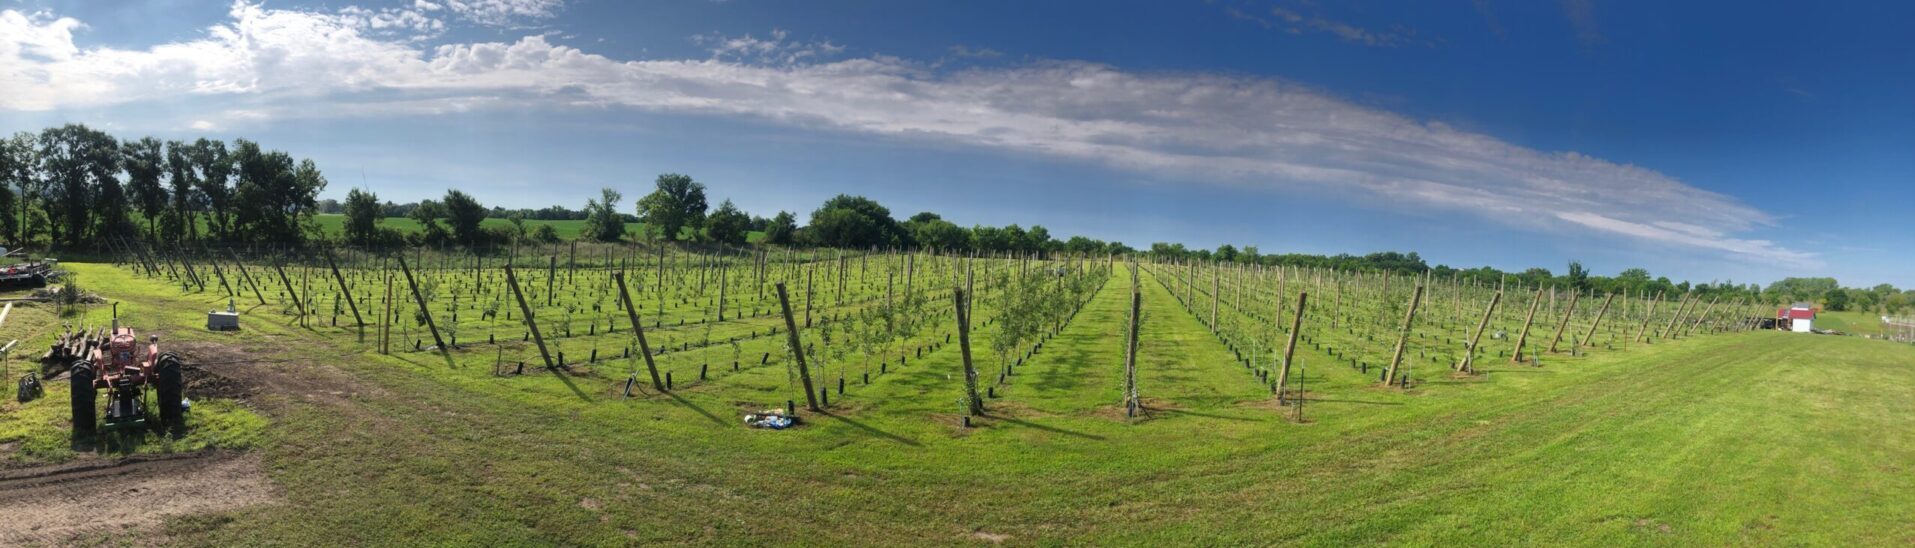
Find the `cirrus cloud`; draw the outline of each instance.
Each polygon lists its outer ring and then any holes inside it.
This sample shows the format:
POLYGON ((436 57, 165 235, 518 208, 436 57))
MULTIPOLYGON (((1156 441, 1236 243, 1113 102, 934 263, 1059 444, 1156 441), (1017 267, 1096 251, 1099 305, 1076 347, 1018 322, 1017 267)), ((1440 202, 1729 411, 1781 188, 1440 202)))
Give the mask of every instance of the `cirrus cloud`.
POLYGON ((83 46, 73 40, 83 23, 42 13, 0 12, 0 87, 18 92, 0 96, 0 110, 57 110, 208 96, 234 97, 230 113, 193 113, 194 119, 221 126, 300 116, 420 115, 481 109, 584 106, 750 118, 814 129, 947 142, 1098 164, 1173 178, 1254 187, 1325 189, 1367 199, 1459 211, 1528 229, 1590 231, 1746 260, 1814 265, 1815 255, 1739 234, 1776 226, 1774 216, 1725 195, 1698 188, 1651 169, 1570 152, 1539 151, 1433 121, 1421 121, 1277 79, 1195 73, 1144 73, 1096 63, 1055 60, 959 69, 881 55, 831 60, 843 46, 792 41, 780 30, 764 38, 699 37, 713 52, 709 59, 620 60, 551 42, 541 34, 508 41, 425 45, 409 38, 382 36, 361 19, 330 13, 273 9, 240 2, 201 38, 134 49, 83 46))

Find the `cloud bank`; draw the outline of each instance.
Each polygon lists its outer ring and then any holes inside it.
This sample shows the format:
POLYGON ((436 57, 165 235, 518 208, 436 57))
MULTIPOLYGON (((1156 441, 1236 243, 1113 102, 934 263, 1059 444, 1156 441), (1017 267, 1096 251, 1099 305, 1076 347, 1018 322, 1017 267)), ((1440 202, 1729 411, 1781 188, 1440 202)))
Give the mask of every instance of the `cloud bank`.
MULTIPOLYGON (((815 129, 949 142, 1098 164, 1156 175, 1244 186, 1325 189, 1365 199, 1458 211, 1525 228, 1595 232, 1753 261, 1813 266, 1816 256, 1738 234, 1775 225, 1775 217, 1727 196, 1694 187, 1656 171, 1570 152, 1540 151, 1343 100, 1316 90, 1268 78, 1185 73, 1141 73, 1089 62, 1049 61, 953 69, 880 55, 841 59, 842 45, 793 41, 782 31, 760 38, 699 37, 713 52, 705 59, 618 60, 550 42, 541 34, 510 41, 429 45, 418 37, 438 29, 401 15, 378 27, 364 10, 339 13, 270 9, 241 2, 199 39, 133 50, 85 46, 74 41, 82 22, 43 13, 0 12, 0 90, 0 110, 51 111, 212 96, 246 99, 230 110, 192 114, 193 123, 211 127, 302 116, 419 115, 490 108, 585 107, 743 117, 815 129)), ((501 17, 550 17, 558 3, 495 0, 414 4, 420 12, 462 9, 501 17)), ((498 23, 483 14, 474 22, 498 23)))

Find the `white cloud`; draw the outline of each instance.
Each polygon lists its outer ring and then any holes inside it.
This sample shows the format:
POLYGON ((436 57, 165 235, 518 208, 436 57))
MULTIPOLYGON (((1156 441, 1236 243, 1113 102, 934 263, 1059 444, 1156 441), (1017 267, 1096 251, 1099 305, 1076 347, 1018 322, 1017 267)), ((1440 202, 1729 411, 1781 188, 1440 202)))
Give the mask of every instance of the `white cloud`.
POLYGON ((190 128, 201 131, 210 131, 217 130, 219 126, 211 121, 205 120, 195 120, 190 124, 190 128))
POLYGON ((761 64, 789 65, 816 61, 843 53, 845 48, 829 41, 807 42, 789 40, 788 32, 780 29, 774 29, 767 38, 761 39, 748 34, 742 37, 730 37, 717 33, 692 36, 693 42, 708 46, 713 59, 761 64))
MULTIPOLYGON (((444 7, 468 20, 482 24, 496 26, 515 26, 526 20, 553 18, 564 5, 564 0, 442 0, 444 7)), ((425 5, 432 5, 430 9, 437 10, 440 4, 422 1, 419 2, 421 9, 427 9, 425 5)))
POLYGON ((1353 103, 1279 80, 1210 74, 1140 73, 1092 63, 1056 61, 944 71, 937 65, 881 56, 824 61, 842 46, 792 41, 782 30, 763 38, 700 37, 714 55, 704 60, 618 60, 555 44, 536 34, 511 42, 460 43, 427 48, 401 38, 385 38, 337 15, 236 5, 228 22, 208 29, 204 38, 137 50, 78 46, 71 35, 80 22, 44 15, 0 14, 0 89, 0 110, 52 110, 219 95, 230 111, 194 116, 225 127, 287 117, 358 115, 396 116, 539 106, 587 106, 748 117, 810 128, 949 142, 1105 165, 1178 179, 1257 187, 1314 188, 1368 200, 1462 212, 1529 229, 1594 230, 1647 242, 1711 251, 1746 260, 1811 264, 1815 256, 1737 234, 1776 225, 1773 216, 1724 195, 1700 189, 1653 170, 1568 152, 1543 151, 1353 103))

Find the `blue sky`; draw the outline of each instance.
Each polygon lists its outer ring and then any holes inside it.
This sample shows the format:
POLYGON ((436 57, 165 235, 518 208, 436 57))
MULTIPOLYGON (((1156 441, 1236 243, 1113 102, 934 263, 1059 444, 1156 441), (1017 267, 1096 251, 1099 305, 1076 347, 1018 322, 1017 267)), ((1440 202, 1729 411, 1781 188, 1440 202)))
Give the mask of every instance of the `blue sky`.
POLYGON ((444 0, 237 3, 0 1, 0 130, 11 132, 76 120, 128 135, 244 137, 318 161, 331 181, 327 197, 365 186, 388 200, 409 201, 464 188, 492 205, 577 207, 604 185, 624 191, 626 209, 659 172, 687 172, 752 213, 807 212, 836 192, 870 195, 901 216, 932 209, 961 224, 1043 224, 1059 235, 1080 234, 1130 243, 1253 244, 1268 252, 1416 251, 1437 263, 1560 270, 1572 258, 1606 274, 1637 265, 1679 280, 1765 282, 1784 276, 1835 276, 1847 285, 1912 284, 1915 187, 1915 46, 1901 37, 1915 4, 1565 1, 887 2, 444 0))

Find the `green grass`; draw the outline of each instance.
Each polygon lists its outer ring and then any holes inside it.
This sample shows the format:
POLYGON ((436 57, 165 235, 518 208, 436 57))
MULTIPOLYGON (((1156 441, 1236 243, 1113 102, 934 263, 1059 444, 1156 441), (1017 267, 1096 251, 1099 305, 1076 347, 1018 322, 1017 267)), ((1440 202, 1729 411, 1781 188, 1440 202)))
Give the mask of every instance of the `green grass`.
MULTIPOLYGON (((660 356, 662 368, 695 380, 699 363, 715 363, 713 380, 621 401, 617 392, 636 360, 612 360, 569 374, 492 375, 494 361, 538 360, 513 322, 486 322, 462 300, 462 339, 499 335, 507 345, 471 343, 448 360, 428 351, 380 355, 322 314, 301 327, 267 285, 270 306, 247 306, 247 331, 234 335, 194 332, 202 309, 225 304, 217 288, 201 294, 101 265, 77 265, 84 279, 126 301, 121 312, 196 339, 228 341, 300 362, 262 364, 296 374, 337 367, 340 398, 306 401, 284 394, 256 446, 286 501, 169 528, 172 540, 192 544, 572 544, 962 544, 997 538, 1016 544, 1353 544, 1357 543, 1655 545, 1788 544, 1905 545, 1915 541, 1915 441, 1903 422, 1915 409, 1915 348, 1866 340, 1766 332, 1701 336, 1547 359, 1539 369, 1482 357, 1477 377, 1453 377, 1421 358, 1413 391, 1387 389, 1311 345, 1298 350, 1308 401, 1301 424, 1269 403, 1269 391, 1147 272, 1139 386, 1154 412, 1126 420, 1118 409, 1127 278, 1116 274, 1068 326, 1003 384, 977 428, 957 427, 960 378, 956 351, 947 346, 862 385, 858 363, 828 366, 827 377, 847 369, 853 384, 829 415, 806 414, 811 425, 782 433, 740 427, 739 413, 801 398, 780 362, 731 373, 726 345, 660 356)), ((549 335, 559 330, 558 310, 575 309, 574 337, 553 337, 577 360, 593 346, 609 353, 625 344, 626 332, 585 334, 588 320, 618 316, 596 276, 584 273, 539 320, 549 335)), ((699 340, 708 302, 640 289, 641 310, 665 325, 651 334, 654 344, 699 340)), ((854 284, 845 306, 820 288, 821 316, 884 293, 883 277, 854 284)), ((769 314, 718 323, 721 339, 779 323, 769 314)), ((1441 352, 1454 329, 1436 322, 1422 351, 1441 352)), ((1305 325, 1318 341, 1359 349, 1358 339, 1305 325)), ((746 361, 783 343, 780 336, 746 341, 746 361)), ((450 289, 465 283, 450 270, 427 285, 450 289)), ((522 285, 542 292, 543 274, 527 268, 522 285)), ((448 323, 450 302, 440 293, 433 313, 448 323)), ((734 286, 754 311, 768 302, 734 286)), ((994 368, 978 342, 981 369, 994 368)), ((354 278, 359 293, 376 278, 354 278)), ((919 283, 943 285, 928 271, 919 283)))
POLYGON ((1838 330, 1853 335, 1876 335, 1882 333, 1883 327, 1879 314, 1873 312, 1852 310, 1839 312, 1825 311, 1818 313, 1814 321, 1814 327, 1818 329, 1838 330))

